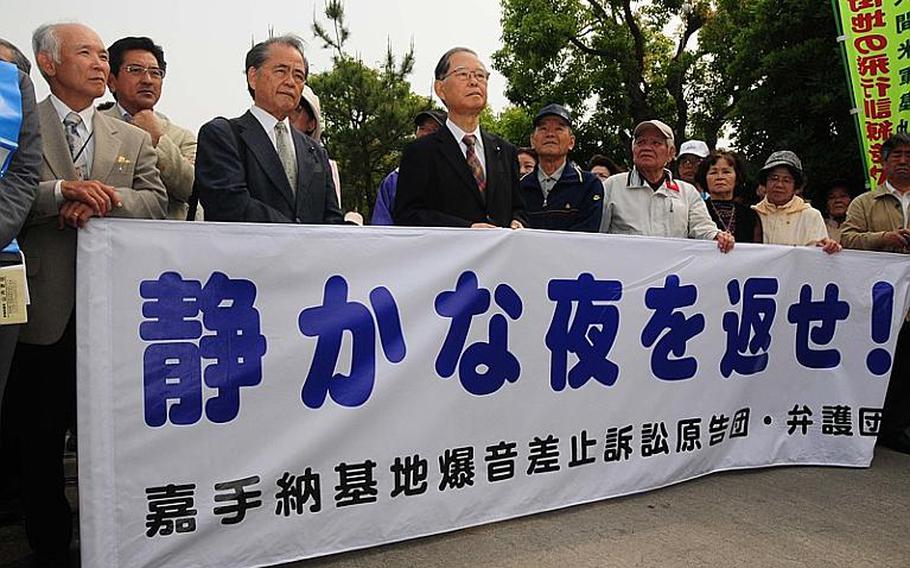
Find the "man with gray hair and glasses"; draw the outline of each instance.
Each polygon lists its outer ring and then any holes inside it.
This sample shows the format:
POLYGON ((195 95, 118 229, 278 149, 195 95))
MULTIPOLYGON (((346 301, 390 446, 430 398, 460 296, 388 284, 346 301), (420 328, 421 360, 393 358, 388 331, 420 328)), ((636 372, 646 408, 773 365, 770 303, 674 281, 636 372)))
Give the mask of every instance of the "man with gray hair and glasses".
POLYGON ((16 415, 9 420, 19 460, 26 530, 40 566, 68 566, 73 517, 64 492, 62 455, 65 430, 74 423, 76 388, 76 349, 75 316, 77 309, 75 287, 77 233, 94 217, 164 218, 168 200, 156 166, 156 156, 147 132, 94 111, 94 101, 105 93, 109 70, 108 53, 100 37, 93 30, 78 23, 42 25, 32 34, 36 63, 52 94, 37 105, 43 152, 37 195, 18 241, 28 261, 28 285, 31 299, 27 323, 22 327, 9 378, 6 408, 16 415))
POLYGON ((435 70, 434 90, 448 110, 448 117, 444 127, 411 143, 405 149, 400 163, 398 186, 393 215, 396 225, 486 228, 503 227, 519 228, 528 225, 519 188, 519 168, 516 148, 507 141, 483 131, 479 125, 479 117, 486 105, 489 73, 473 50, 463 47, 449 49, 440 59, 435 70))
POLYGON ((326 151, 314 140, 291 126, 288 117, 300 102, 307 72, 301 40, 295 36, 286 35, 272 38, 255 45, 247 54, 245 65, 247 86, 254 103, 248 112, 230 120, 219 117, 203 125, 199 132, 195 170, 195 190, 205 211, 205 220, 280 223, 343 223, 326 151))

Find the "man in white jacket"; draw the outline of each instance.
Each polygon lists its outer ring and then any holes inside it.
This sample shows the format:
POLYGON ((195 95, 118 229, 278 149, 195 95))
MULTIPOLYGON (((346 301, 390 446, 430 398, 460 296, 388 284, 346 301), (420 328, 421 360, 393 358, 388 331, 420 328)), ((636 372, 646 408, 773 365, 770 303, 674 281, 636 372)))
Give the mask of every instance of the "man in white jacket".
POLYGON ((665 166, 672 160, 675 151, 674 134, 669 126, 658 120, 647 120, 635 127, 632 147, 633 167, 630 172, 613 175, 604 182, 604 211, 600 231, 604 233, 715 240, 720 251, 726 253, 734 247, 734 238, 730 233, 720 231, 711 219, 704 202, 696 188, 687 182, 672 179, 672 174, 665 166))

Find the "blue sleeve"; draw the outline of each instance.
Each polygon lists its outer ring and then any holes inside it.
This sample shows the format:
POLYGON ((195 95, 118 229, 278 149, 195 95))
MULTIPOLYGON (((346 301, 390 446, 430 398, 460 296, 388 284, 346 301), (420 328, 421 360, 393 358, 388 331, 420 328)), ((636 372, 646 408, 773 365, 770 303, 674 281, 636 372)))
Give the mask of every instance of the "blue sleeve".
POLYGON ((397 185, 398 171, 396 170, 387 175, 383 180, 379 188, 371 220, 371 225, 395 225, 392 213, 397 185))

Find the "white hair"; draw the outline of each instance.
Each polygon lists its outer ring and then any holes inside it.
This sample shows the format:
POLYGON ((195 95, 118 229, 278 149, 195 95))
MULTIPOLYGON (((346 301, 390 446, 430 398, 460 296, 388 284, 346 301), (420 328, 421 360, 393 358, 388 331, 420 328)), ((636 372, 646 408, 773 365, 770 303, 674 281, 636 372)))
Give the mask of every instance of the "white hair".
MULTIPOLYGON (((34 30, 32 37, 32 46, 36 62, 37 62, 39 53, 45 53, 49 55, 54 62, 58 64, 61 62, 60 53, 61 43, 58 32, 58 28, 63 25, 70 25, 77 24, 77 22, 44 23, 34 30)), ((39 64, 38 66, 42 76, 47 77, 39 64)))
POLYGON ((32 37, 32 46, 35 57, 37 58, 38 54, 42 52, 49 54, 55 63, 60 63, 60 43, 56 28, 61 24, 43 24, 34 30, 32 37))

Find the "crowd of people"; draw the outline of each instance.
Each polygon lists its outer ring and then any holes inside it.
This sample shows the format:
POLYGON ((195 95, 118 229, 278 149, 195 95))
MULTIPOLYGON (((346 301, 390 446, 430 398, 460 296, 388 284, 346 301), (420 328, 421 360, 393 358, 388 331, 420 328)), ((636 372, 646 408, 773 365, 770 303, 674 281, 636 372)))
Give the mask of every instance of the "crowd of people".
MULTIPOLYGON (((31 302, 26 325, 0 327, 0 393, 9 371, 0 419, 5 469, 17 477, 28 537, 40 566, 67 566, 73 519, 63 489, 62 451, 66 432, 74 430, 76 377, 75 272, 77 234, 92 218, 105 216, 198 221, 361 224, 360 215, 342 212, 338 168, 321 143, 322 121, 319 99, 306 84, 309 68, 300 39, 294 36, 273 37, 250 48, 244 63, 251 108, 238 118, 214 118, 195 133, 172 122, 156 108, 168 72, 163 49, 148 37, 124 37, 107 46, 93 29, 80 24, 41 25, 33 34, 34 61, 51 94, 37 103, 29 75, 31 63, 13 44, 0 40, 0 65, 14 65, 21 112, 17 119, 18 141, 0 181, 0 246, 16 238, 27 260, 31 302), (95 107, 107 90, 114 101, 95 107)), ((642 121, 632 131, 632 163, 628 170, 607 156, 595 155, 583 167, 567 158, 575 145, 573 114, 561 104, 547 104, 534 115, 530 147, 521 148, 480 128, 479 116, 487 103, 488 70, 473 50, 459 46, 444 53, 435 68, 434 90, 446 111, 429 109, 414 116, 415 140, 405 147, 399 166, 381 182, 371 220, 374 225, 539 229, 710 240, 725 254, 741 242, 817 247, 829 255, 845 248, 910 253, 910 136, 897 133, 882 145, 885 182, 860 196, 844 180, 833 180, 812 204, 801 195, 807 177, 798 155, 784 148, 769 155, 758 174, 757 203, 747 197, 743 163, 734 152, 712 151, 704 141, 688 140, 678 146, 673 129, 656 119, 642 121)), ((880 442, 910 453, 909 324, 899 334, 880 442)))

